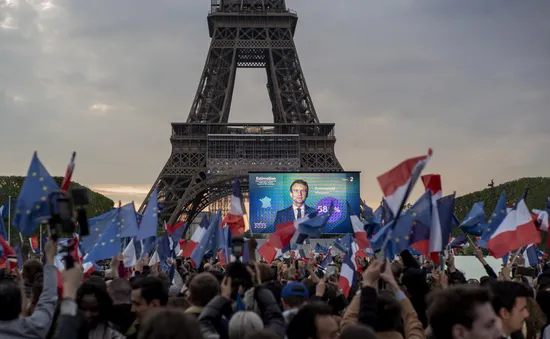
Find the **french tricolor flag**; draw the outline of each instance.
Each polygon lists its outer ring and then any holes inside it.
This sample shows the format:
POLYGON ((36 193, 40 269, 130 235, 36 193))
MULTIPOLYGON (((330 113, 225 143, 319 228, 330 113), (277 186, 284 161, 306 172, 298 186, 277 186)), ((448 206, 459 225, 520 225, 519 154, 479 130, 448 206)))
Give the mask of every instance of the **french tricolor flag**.
MULTIPOLYGON (((536 219, 540 230, 548 232, 549 228, 550 220, 550 198, 548 198, 545 210, 538 210, 534 209, 532 212, 536 215, 536 219)), ((549 241, 550 243, 550 239, 549 237, 549 241)))
POLYGON ((421 172, 432 155, 432 151, 430 148, 427 155, 407 159, 389 171, 379 176, 377 179, 385 197, 385 200, 393 215, 396 216, 400 208, 406 201, 415 184, 419 177, 421 172))
POLYGON ((548 232, 549 227, 550 223, 550 217, 549 213, 545 210, 540 210, 534 209, 531 211, 535 214, 536 218, 536 219, 540 226, 539 225, 539 230, 548 232))
POLYGON ((350 216, 351 223, 354 231, 355 241, 360 249, 366 249, 371 247, 370 241, 368 239, 364 224, 355 213, 351 210, 351 206, 349 204, 347 206, 350 216))
POLYGON ((74 173, 76 152, 73 152, 70 162, 67 167, 65 176, 62 182, 60 189, 66 192, 69 190, 71 180, 73 172, 74 173))
POLYGON ((244 208, 239 179, 236 179, 233 184, 233 191, 231 197, 230 212, 222 219, 222 224, 227 224, 232 236, 239 236, 245 232, 244 212, 244 208))
POLYGON ((87 279, 91 274, 92 273, 98 271, 102 271, 102 268, 98 265, 94 263, 90 262, 89 262, 82 264, 84 278, 87 279))
POLYGON ((134 267, 137 261, 136 251, 134 243, 134 239, 132 238, 126 247, 123 252, 123 263, 125 267, 134 267))
POLYGON ((277 257, 281 256, 285 252, 290 250, 291 244, 302 245, 307 239, 309 234, 313 234, 319 232, 325 226, 329 219, 333 209, 331 205, 328 213, 322 214, 315 212, 296 220, 290 221, 286 223, 275 225, 276 231, 269 236, 269 239, 257 250, 267 262, 270 263, 277 257))
POLYGON ((201 221, 200 225, 196 229, 193 234, 190 240, 186 243, 185 247, 182 251, 181 255, 184 257, 190 257, 206 233, 208 228, 210 224, 208 220, 205 215, 201 221))
POLYGON ((339 277, 338 286, 341 290, 343 295, 347 298, 349 294, 351 288, 353 284, 355 271, 356 271, 356 265, 353 261, 350 256, 346 254, 343 261, 341 268, 340 276, 339 277))
POLYGON ((6 268, 6 262, 8 262, 8 258, 15 256, 16 254, 15 250, 0 236, 0 269, 5 268, 6 268))
POLYGON ((495 258, 500 258, 512 251, 516 250, 534 243, 540 243, 541 237, 539 230, 537 229, 533 219, 525 202, 525 197, 522 197, 513 209, 509 212, 493 234, 487 244, 488 249, 495 258))
POLYGON ((439 215, 437 201, 442 198, 442 189, 441 176, 438 174, 431 174, 422 176, 423 183, 426 190, 431 192, 432 206, 432 216, 430 228, 429 250, 433 261, 439 264, 439 254, 447 244, 443 244, 442 230, 439 215))
POLYGON ((300 223, 306 220, 310 220, 308 216, 300 219, 277 225, 275 225, 276 231, 270 235, 269 239, 257 250, 269 264, 277 257, 282 256, 283 252, 289 249, 291 244, 302 244, 307 236, 300 236, 300 232, 298 230, 300 223))
POLYGON ((35 254, 38 254, 40 250, 39 245, 38 237, 36 236, 32 236, 28 238, 30 239, 29 240, 30 246, 32 250, 35 254))

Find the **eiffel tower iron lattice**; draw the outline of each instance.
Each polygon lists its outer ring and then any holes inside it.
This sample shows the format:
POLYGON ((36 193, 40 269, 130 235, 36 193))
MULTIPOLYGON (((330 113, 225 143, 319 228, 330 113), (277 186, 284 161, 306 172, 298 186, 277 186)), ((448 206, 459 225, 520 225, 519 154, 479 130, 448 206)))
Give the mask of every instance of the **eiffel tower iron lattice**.
MULTIPOLYGON (((343 170, 334 152, 335 140, 333 123, 320 123, 305 81, 294 41, 294 35, 298 18, 296 14, 287 8, 284 0, 211 0, 212 4, 208 19, 211 43, 197 91, 186 123, 172 123, 172 152, 154 185, 158 188, 161 219, 171 224, 183 219, 190 222, 205 208, 214 202, 231 194, 233 179, 240 178, 243 192, 248 191, 248 171, 289 172, 331 172, 343 170), (272 105, 273 123, 259 124, 236 124, 228 122, 237 68, 265 68, 267 76, 267 91, 272 105)), ((151 189, 140 209, 143 214, 151 189)))

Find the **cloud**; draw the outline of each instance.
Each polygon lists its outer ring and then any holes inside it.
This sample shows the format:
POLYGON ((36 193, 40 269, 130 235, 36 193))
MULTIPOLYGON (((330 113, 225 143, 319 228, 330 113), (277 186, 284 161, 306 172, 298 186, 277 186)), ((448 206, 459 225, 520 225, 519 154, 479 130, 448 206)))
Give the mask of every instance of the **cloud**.
POLYGON ((119 200, 123 204, 133 201, 138 209, 144 200, 149 191, 150 187, 147 185, 125 186, 123 185, 111 185, 103 184, 101 185, 93 185, 89 188, 92 190, 108 197, 115 201, 115 205, 119 200))
MULTIPOLYGON (((345 169, 362 171, 362 195, 369 201, 379 201, 381 193, 374 178, 406 157, 420 155, 433 146, 435 155, 426 170, 443 174, 445 191, 461 194, 483 187, 493 178, 497 183, 523 176, 549 175, 550 159, 541 155, 549 150, 550 102, 550 25, 547 19, 550 1, 466 0, 385 1, 363 0, 329 1, 287 0, 288 5, 300 14, 296 42, 303 69, 320 121, 336 123, 336 153, 345 169)), ((210 43, 206 23, 209 2, 164 0, 158 1, 0 0, 0 153, 5 160, 0 171, 4 174, 24 174, 35 148, 52 173, 62 175, 72 150, 78 151, 75 180, 91 186, 112 183, 122 186, 150 188, 170 155, 170 121, 185 121, 194 97, 210 43)), ((265 70, 238 70, 230 122, 272 122, 271 108, 265 85, 265 70)), ((113 196, 127 193, 130 200, 138 199, 141 193, 112 192, 113 196)))

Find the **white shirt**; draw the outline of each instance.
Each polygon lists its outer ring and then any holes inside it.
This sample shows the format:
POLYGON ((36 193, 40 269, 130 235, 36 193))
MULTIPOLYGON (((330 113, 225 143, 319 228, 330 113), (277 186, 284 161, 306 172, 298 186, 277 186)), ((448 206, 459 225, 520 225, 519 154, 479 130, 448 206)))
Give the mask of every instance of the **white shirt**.
POLYGON ((295 219, 296 221, 298 218, 298 210, 301 210, 301 217, 299 218, 303 218, 305 215, 305 205, 301 207, 295 207, 293 206, 294 213, 295 219))

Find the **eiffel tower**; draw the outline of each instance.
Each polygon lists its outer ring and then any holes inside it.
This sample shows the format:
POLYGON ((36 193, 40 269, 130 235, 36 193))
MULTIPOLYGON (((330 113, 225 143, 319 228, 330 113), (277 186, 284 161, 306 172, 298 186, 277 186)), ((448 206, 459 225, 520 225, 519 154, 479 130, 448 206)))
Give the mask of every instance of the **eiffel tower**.
MULTIPOLYGON (((233 179, 240 178, 243 192, 248 192, 248 172, 326 172, 343 171, 334 151, 335 140, 334 123, 320 123, 305 81, 294 41, 294 35, 298 18, 296 13, 288 9, 284 0, 212 0, 211 10, 207 17, 211 43, 194 101, 185 123, 172 123, 172 153, 154 184, 158 189, 161 218, 171 225, 182 219, 191 222, 204 209, 211 204, 231 195, 233 179), (237 68, 265 68, 267 76, 267 91, 272 105, 273 123, 257 124, 236 124, 228 122, 237 68)), ((139 211, 144 212, 152 188, 139 211)))

